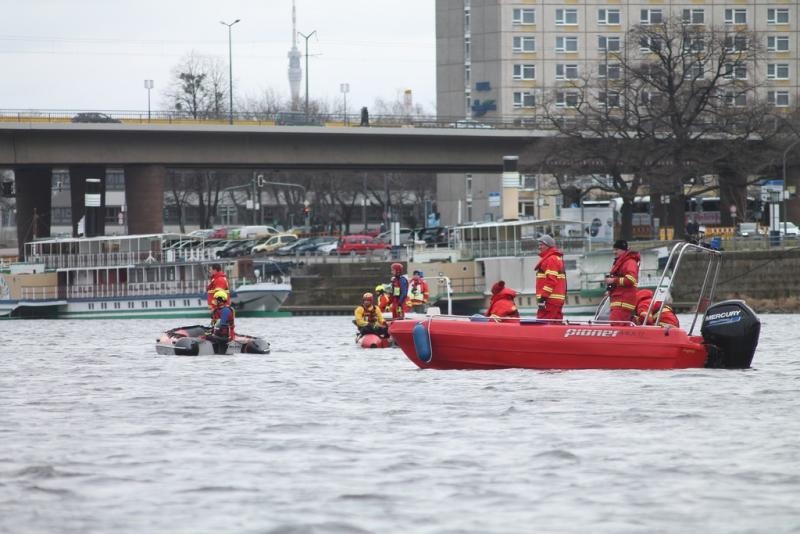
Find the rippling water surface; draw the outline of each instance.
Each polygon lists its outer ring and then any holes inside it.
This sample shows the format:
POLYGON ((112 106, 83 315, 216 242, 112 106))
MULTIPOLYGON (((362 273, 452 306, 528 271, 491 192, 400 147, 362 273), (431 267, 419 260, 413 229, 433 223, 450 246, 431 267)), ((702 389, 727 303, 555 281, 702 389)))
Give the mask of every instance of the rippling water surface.
POLYGON ((277 533, 382 532, 800 532, 800 355, 796 344, 800 315, 763 315, 761 342, 751 370, 609 371, 540 372, 523 370, 481 371, 419 371, 398 349, 366 350, 354 346, 349 317, 325 317, 239 320, 240 332, 265 336, 272 342, 272 355, 198 358, 156 356, 153 342, 160 331, 176 325, 155 320, 3 322, 3 351, 0 360, 0 532, 272 532, 277 533))

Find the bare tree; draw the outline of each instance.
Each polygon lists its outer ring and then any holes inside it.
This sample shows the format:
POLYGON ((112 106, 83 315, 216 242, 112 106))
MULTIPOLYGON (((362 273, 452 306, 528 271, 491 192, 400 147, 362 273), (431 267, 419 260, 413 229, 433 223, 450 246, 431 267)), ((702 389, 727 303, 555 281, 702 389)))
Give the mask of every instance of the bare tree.
POLYGON ((598 75, 574 80, 572 87, 559 88, 546 104, 546 114, 564 136, 581 142, 564 157, 565 151, 531 151, 540 157, 529 158, 529 167, 553 164, 547 160, 565 159, 573 175, 576 168, 609 175, 612 180, 610 189, 622 197, 622 237, 630 238, 630 204, 642 184, 649 184, 651 191, 669 195, 672 199, 670 213, 676 236, 684 235, 685 205, 684 186, 695 182, 698 176, 717 173, 725 168, 756 169, 760 164, 749 155, 761 148, 757 144, 775 132, 768 120, 767 106, 756 99, 755 73, 749 73, 758 50, 755 36, 747 32, 693 25, 676 17, 657 24, 634 26, 625 38, 626 49, 607 53, 605 61, 598 66, 598 75))
POLYGON ((219 58, 204 56, 192 51, 186 56, 172 70, 172 80, 165 93, 165 98, 169 101, 170 108, 188 115, 195 119, 209 116, 220 117, 224 112, 224 104, 227 100, 227 92, 228 82, 224 67, 219 58))

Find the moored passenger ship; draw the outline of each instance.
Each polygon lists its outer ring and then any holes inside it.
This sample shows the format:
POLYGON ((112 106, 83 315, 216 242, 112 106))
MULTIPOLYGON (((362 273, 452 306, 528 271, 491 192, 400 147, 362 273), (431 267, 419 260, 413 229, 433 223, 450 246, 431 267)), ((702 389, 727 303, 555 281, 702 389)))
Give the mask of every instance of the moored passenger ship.
POLYGON ((209 316, 206 295, 209 265, 220 262, 228 277, 232 292, 232 302, 240 317, 282 315, 279 309, 291 292, 291 278, 270 262, 255 262, 250 258, 221 260, 214 257, 215 250, 204 246, 204 241, 177 234, 150 234, 142 235, 47 239, 26 243, 24 261, 5 265, 0 268, 0 317, 107 318, 131 318, 192 317, 205 318, 209 316))

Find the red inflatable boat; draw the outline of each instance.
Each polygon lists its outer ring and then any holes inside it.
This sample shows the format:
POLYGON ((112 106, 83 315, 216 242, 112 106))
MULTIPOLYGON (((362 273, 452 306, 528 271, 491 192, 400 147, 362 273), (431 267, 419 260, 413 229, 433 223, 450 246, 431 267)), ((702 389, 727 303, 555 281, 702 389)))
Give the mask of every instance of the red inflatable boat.
MULTIPOLYGON (((689 330, 608 322, 598 313, 593 321, 541 321, 525 318, 499 322, 483 317, 434 316, 421 320, 398 320, 391 323, 390 334, 409 359, 421 368, 442 369, 487 369, 510 368, 547 369, 669 369, 707 367, 728 368, 748 368, 751 364, 760 333, 760 323, 756 315, 742 300, 729 300, 712 305, 705 310, 700 335, 692 335, 698 314, 689 330)), ((684 253, 710 254, 710 266, 719 259, 719 251, 698 250, 697 245, 679 244, 673 250, 664 273, 674 264, 672 275, 661 279, 667 281, 667 290, 684 253)), ((697 308, 703 308, 702 302, 711 302, 716 278, 715 273, 704 282, 697 308)))

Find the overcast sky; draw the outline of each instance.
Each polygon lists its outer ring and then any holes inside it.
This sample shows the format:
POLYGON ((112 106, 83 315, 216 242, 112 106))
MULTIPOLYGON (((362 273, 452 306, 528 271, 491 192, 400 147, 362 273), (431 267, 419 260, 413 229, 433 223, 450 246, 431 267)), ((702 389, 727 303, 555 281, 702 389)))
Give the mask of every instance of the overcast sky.
MULTIPOLYGON (((270 88, 284 98, 289 99, 288 58, 292 35, 290 0, 0 0, 0 109, 147 110, 147 96, 144 79, 155 80, 151 96, 153 110, 164 109, 163 95, 174 67, 191 51, 219 57, 228 66, 228 29, 219 22, 241 19, 232 29, 234 94, 255 97, 270 88)), ((411 89, 415 103, 432 112, 435 108, 435 35, 434 0, 297 0, 297 29, 306 35, 316 29, 317 34, 309 39, 310 98, 325 100, 332 104, 341 102, 340 83, 349 82, 348 111, 372 105, 377 97, 386 100, 401 99, 403 90, 411 89)), ((299 39, 298 48, 304 53, 304 39, 299 39)), ((304 98, 305 79, 300 92, 304 98)))

